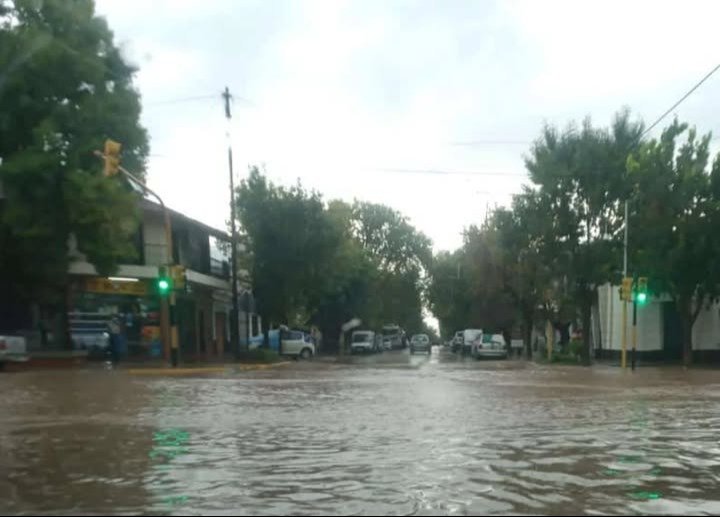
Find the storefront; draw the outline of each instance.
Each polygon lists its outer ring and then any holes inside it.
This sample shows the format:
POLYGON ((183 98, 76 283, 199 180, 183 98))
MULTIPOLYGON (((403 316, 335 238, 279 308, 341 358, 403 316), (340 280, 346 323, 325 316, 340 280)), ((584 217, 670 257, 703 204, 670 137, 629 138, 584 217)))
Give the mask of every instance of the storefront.
POLYGON ((98 277, 81 277, 75 279, 72 285, 69 316, 70 330, 74 348, 87 350, 91 356, 101 356, 108 353, 111 327, 111 320, 117 324, 112 329, 117 335, 123 355, 137 359, 162 358, 162 346, 160 336, 160 299, 153 291, 150 281, 139 279, 110 279, 98 277))

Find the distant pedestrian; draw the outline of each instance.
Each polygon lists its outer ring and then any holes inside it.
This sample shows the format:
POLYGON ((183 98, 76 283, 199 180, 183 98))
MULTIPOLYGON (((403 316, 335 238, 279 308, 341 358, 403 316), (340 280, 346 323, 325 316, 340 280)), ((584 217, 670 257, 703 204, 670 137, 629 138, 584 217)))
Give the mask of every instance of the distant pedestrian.
POLYGON ((121 352, 120 348, 121 346, 120 340, 122 331, 120 318, 117 316, 113 316, 108 323, 110 338, 109 349, 110 347, 110 356, 112 364, 118 364, 120 360, 121 352))

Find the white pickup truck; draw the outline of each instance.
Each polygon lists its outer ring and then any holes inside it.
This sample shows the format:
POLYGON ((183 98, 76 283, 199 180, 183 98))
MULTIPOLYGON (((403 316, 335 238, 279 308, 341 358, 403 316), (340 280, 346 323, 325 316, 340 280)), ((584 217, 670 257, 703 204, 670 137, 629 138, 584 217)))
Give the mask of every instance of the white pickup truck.
POLYGON ((24 362, 28 360, 27 347, 26 339, 20 336, 0 335, 0 370, 5 362, 24 362))

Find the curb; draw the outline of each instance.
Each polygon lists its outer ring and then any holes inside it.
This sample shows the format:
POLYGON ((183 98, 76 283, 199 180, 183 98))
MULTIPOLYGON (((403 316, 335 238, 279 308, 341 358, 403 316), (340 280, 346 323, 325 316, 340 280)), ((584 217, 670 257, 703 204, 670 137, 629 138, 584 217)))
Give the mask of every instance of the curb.
POLYGON ((208 374, 233 373, 241 372, 266 370, 293 364, 289 362, 280 362, 280 363, 249 365, 236 365, 228 366, 206 367, 174 368, 169 367, 155 368, 134 368, 126 370, 130 375, 149 376, 157 375, 162 376, 166 375, 173 376, 208 374))

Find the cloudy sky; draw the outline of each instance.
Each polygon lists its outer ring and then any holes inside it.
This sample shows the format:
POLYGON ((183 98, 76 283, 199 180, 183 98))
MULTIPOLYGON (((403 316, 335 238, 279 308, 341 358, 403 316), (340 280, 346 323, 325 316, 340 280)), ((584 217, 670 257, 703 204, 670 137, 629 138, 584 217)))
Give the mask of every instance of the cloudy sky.
MULTIPOLYGON (((227 85, 235 96, 231 132, 238 180, 246 174, 248 164, 264 165, 271 179, 287 185, 298 180, 329 198, 361 199, 388 204, 403 212, 434 241, 436 250, 458 247, 464 226, 481 222, 489 207, 506 204, 524 181, 523 155, 545 122, 561 125, 590 115, 597 124, 607 124, 616 110, 626 105, 648 122, 655 119, 718 62, 720 2, 600 1, 293 0, 97 0, 99 13, 106 17, 128 59, 139 67, 137 81, 144 103, 143 122, 151 135, 150 184, 164 194, 169 205, 214 226, 223 228, 229 212, 225 124, 220 92, 227 85)), ((699 130, 720 133, 720 73, 677 109, 677 116, 697 125, 699 130)))

